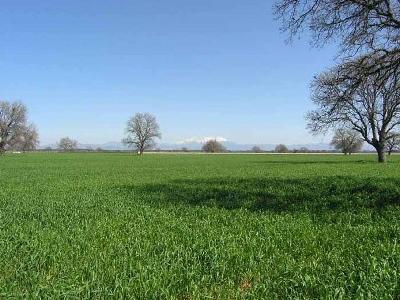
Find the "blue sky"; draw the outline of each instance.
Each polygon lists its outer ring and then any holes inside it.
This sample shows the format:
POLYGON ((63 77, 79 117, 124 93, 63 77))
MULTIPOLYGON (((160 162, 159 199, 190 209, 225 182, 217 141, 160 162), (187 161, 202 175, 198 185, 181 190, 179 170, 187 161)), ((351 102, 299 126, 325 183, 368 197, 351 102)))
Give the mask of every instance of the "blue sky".
POLYGON ((100 143, 119 140, 123 137, 126 120, 136 112, 151 112, 159 119, 164 142, 177 142, 195 137, 218 136, 240 143, 305 143, 326 141, 325 137, 312 137, 305 128, 304 114, 311 108, 309 85, 314 75, 331 65, 335 56, 334 46, 312 49, 306 36, 289 45, 285 41, 287 36, 279 31, 279 24, 272 15, 272 0, 247 0, 229 1, 225 0, 115 1, 66 1, 2 0, 0 12, 0 31, 1 35, 0 58, 0 100, 21 100, 28 106, 30 119, 38 127, 42 144, 54 143, 62 136, 69 136, 83 143, 100 143))

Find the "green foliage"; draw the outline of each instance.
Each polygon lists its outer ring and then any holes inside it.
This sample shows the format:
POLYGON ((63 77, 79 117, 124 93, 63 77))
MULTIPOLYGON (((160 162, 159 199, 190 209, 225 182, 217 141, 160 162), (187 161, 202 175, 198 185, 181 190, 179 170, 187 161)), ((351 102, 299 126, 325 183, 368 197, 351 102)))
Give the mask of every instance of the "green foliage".
POLYGON ((400 197, 399 156, 394 155, 386 165, 376 164, 374 155, 357 155, 349 157, 334 155, 160 155, 134 156, 127 154, 86 153, 48 153, 7 155, 0 159, 0 298, 77 298, 202 299, 207 298, 224 299, 245 298, 264 299, 317 298, 346 299, 361 298, 398 299, 400 295, 400 197))

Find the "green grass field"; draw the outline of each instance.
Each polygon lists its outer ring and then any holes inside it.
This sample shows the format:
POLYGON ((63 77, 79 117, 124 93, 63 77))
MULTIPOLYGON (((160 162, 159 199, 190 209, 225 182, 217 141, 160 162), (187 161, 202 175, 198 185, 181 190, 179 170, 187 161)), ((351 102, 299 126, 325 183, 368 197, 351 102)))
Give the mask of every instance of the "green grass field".
POLYGON ((260 299, 319 298, 400 299, 400 156, 393 156, 387 164, 378 164, 374 155, 237 155, 147 155, 140 157, 127 154, 53 154, 7 155, 0 158, 0 298, 16 297, 83 298, 198 299, 222 299, 249 298, 260 299))

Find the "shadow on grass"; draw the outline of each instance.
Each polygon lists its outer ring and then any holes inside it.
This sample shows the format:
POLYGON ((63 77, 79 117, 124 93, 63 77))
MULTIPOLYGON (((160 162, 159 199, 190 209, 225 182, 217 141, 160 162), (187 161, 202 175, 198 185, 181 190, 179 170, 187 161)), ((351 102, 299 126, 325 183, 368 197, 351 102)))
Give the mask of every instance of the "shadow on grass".
POLYGON ((134 193, 141 193, 148 196, 149 201, 156 205, 163 205, 167 203, 221 208, 230 210, 244 208, 254 211, 295 212, 313 212, 317 213, 330 210, 347 211, 361 208, 380 209, 390 205, 400 205, 400 179, 395 178, 387 179, 343 177, 329 177, 319 178, 313 178, 298 179, 264 178, 243 179, 231 178, 200 179, 176 180, 163 184, 156 183, 139 186, 118 186, 119 193, 124 193, 128 196, 134 193))
POLYGON ((269 161, 265 161, 259 160, 261 161, 254 161, 251 163, 262 164, 286 164, 297 165, 318 164, 334 164, 332 165, 339 164, 376 164, 378 163, 374 160, 336 160, 328 161, 330 160, 322 161, 317 161, 319 160, 311 161, 306 161, 308 160, 300 161, 283 160, 269 161))

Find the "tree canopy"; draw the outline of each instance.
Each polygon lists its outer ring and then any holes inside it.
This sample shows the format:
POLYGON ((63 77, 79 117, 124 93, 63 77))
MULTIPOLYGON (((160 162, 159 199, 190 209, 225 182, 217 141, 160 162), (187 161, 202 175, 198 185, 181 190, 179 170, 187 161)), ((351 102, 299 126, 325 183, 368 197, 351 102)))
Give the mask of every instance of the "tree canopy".
POLYGON ((136 113, 133 117, 128 120, 126 130, 127 137, 123 139, 123 143, 127 144, 128 146, 133 147, 137 150, 140 155, 146 150, 154 148, 155 144, 155 138, 161 138, 161 133, 157 122, 155 116, 148 113, 136 113))
POLYGON ((7 149, 22 150, 20 151, 34 150, 38 144, 38 134, 36 128, 33 124, 28 124, 27 119, 27 109, 25 105, 20 102, 16 102, 0 101, 0 154, 4 153, 7 149))

